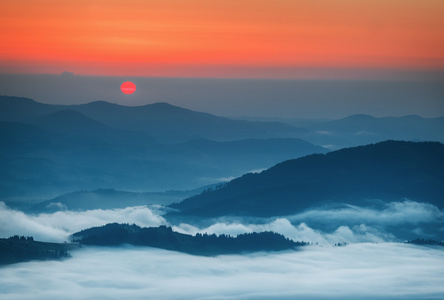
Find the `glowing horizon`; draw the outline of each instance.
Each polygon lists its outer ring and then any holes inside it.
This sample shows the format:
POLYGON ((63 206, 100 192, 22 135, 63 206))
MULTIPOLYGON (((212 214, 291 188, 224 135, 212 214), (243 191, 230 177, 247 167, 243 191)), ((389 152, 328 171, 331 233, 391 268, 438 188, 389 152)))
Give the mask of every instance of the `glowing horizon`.
POLYGON ((0 25, 0 38, 8 44, 0 49, 0 67, 2 73, 43 73, 58 74, 67 71, 82 75, 116 76, 241 77, 280 78, 304 76, 288 70, 321 69, 337 69, 444 70, 444 20, 442 16, 444 2, 432 0, 420 1, 411 0, 363 1, 340 0, 336 1, 300 1, 296 0, 258 1, 249 0, 239 1, 230 0, 196 1, 177 0, 167 1, 87 1, 65 2, 45 0, 0 3, 1 18, 0 25))

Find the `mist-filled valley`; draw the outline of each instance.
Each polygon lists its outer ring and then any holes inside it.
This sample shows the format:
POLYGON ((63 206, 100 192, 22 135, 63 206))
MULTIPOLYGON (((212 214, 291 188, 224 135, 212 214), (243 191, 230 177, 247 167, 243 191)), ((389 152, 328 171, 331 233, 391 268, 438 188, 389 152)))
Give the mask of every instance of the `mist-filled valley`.
POLYGON ((442 240, 444 212, 433 205, 406 200, 402 202, 393 202, 378 208, 350 206, 339 208, 317 208, 291 216, 272 218, 253 218, 227 217, 212 220, 206 224, 171 223, 163 217, 163 211, 145 206, 131 207, 123 209, 72 211, 60 211, 52 213, 28 214, 9 208, 2 204, 0 212, 0 235, 6 237, 15 234, 33 237, 37 240, 57 242, 70 241, 71 234, 80 230, 113 222, 136 224, 143 227, 172 226, 173 231, 193 235, 200 233, 236 236, 241 234, 255 232, 277 232, 294 241, 306 241, 313 244, 283 251, 242 253, 230 255, 202 256, 154 248, 123 245, 116 247, 83 246, 70 252, 71 257, 62 260, 26 262, 0 267, 0 282, 2 299, 53 299, 62 297, 68 299, 117 298, 145 299, 147 294, 157 299, 218 299, 222 298, 237 299, 290 299, 296 297, 311 299, 342 299, 346 298, 379 299, 437 299, 444 293, 442 282, 444 254, 441 246, 405 244, 403 238, 430 237, 442 240))
POLYGON ((85 248, 75 252, 74 257, 65 261, 33 262, 12 265, 0 268, 0 280, 2 299, 94 299, 98 298, 115 299, 129 298, 134 299, 154 298, 159 299, 293 299, 297 297, 308 299, 440 299, 444 291, 442 283, 443 273, 442 264, 444 252, 440 249, 424 249, 420 247, 388 243, 380 244, 368 244, 363 243, 340 247, 310 247, 298 252, 264 253, 210 257, 200 257, 162 250, 129 247, 117 248, 85 248))
POLYGON ((377 118, 366 115, 356 115, 336 120, 310 120, 262 121, 247 119, 230 119, 162 103, 131 107, 102 101, 76 105, 51 105, 24 98, 1 96, 0 102, 0 253, 5 262, 0 268, 0 295, 2 299, 146 299, 147 295, 154 299, 295 299, 438 299, 443 297, 444 229, 444 119, 415 116, 377 118))

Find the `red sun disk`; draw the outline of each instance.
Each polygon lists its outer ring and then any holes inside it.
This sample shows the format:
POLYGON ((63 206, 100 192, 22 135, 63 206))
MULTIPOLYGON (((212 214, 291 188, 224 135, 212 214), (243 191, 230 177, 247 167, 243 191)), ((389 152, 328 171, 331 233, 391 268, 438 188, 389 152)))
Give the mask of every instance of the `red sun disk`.
POLYGON ((133 82, 127 81, 123 83, 122 84, 120 88, 122 92, 126 94, 130 94, 134 93, 136 89, 136 86, 133 82))

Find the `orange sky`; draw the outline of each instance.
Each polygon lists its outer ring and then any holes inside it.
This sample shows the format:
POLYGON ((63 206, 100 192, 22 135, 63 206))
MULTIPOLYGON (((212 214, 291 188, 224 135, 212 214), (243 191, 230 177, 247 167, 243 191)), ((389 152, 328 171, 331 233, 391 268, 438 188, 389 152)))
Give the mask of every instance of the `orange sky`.
POLYGON ((275 70, 296 68, 341 68, 444 69, 444 1, 440 0, 128 0, 124 1, 108 0, 78 0, 74 1, 32 0, 9 1, 0 0, 0 37, 3 42, 0 48, 0 73, 59 73, 67 71, 85 75, 182 76, 236 77, 236 70, 261 70, 257 77, 267 77, 267 69, 275 70))

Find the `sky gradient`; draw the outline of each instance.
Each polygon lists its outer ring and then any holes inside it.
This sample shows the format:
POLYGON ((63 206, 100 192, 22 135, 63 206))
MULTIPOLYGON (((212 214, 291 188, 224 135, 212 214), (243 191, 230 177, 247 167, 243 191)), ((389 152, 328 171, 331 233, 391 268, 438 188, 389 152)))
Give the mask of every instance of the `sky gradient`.
POLYGON ((444 116, 444 1, 440 0, 223 0, 126 0, 89 0, 67 1, 44 0, 0 1, 0 39, 5 42, 0 49, 0 95, 25 96, 44 103, 75 104, 101 100, 127 105, 143 105, 156 102, 166 102, 190 109, 226 116, 305 118, 339 118, 358 113, 380 116, 397 116, 416 114, 426 117, 444 116), (119 89, 124 81, 133 81, 137 87, 135 94, 125 95, 119 89))
POLYGON ((276 78, 335 78, 334 72, 324 70, 339 69, 355 70, 348 77, 360 76, 365 70, 386 69, 402 71, 444 69, 444 2, 440 0, 321 0, 313 1, 291 0, 197 0, 143 1, 139 0, 117 1, 113 0, 79 1, 26 0, 22 1, 0 1, 0 39, 7 42, 0 49, 0 73, 57 74, 67 71, 82 75, 115 76, 217 77, 276 78), (306 69, 320 70, 314 74, 306 69))

